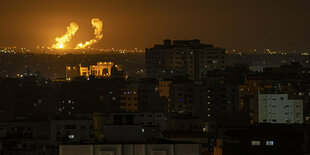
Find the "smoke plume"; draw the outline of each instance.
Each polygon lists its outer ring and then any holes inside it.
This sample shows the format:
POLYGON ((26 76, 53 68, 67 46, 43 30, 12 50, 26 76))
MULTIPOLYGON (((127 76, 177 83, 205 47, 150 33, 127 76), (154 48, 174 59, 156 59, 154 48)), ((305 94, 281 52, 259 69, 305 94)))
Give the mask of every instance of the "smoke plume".
POLYGON ((78 24, 74 22, 71 22, 69 26, 67 27, 67 31, 63 36, 59 37, 58 37, 55 39, 57 43, 52 46, 52 48, 54 48, 59 49, 64 48, 64 43, 66 43, 70 41, 75 34, 79 28, 78 24))
POLYGON ((88 41, 83 44, 84 43, 79 43, 76 47, 76 49, 81 49, 86 48, 99 41, 103 38, 102 29, 102 21, 98 18, 93 18, 91 22, 93 26, 91 26, 95 29, 94 32, 95 38, 90 40, 91 41, 88 41))

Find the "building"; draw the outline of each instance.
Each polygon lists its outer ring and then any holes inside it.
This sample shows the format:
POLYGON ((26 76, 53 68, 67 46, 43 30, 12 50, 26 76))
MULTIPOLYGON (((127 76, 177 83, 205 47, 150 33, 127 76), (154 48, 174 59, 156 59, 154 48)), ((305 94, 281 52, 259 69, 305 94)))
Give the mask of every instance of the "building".
POLYGON ((166 98, 160 97, 159 86, 158 81, 154 79, 140 79, 139 82, 138 90, 139 94, 138 92, 139 99, 138 97, 139 103, 139 112, 162 112, 167 113, 168 111, 168 101, 166 98))
POLYGON ((171 143, 173 144, 109 144, 87 145, 60 145, 59 148, 59 155, 73 155, 71 154, 78 155, 197 155, 201 154, 201 144, 190 144, 184 143, 185 144, 180 143, 176 144, 171 143))
POLYGON ((111 77, 113 73, 115 77, 123 76, 122 70, 120 66, 118 65, 116 65, 112 62, 97 62, 97 65, 92 65, 88 67, 82 67, 81 63, 80 65, 79 63, 79 73, 77 67, 74 67, 66 66, 66 80, 72 80, 74 77, 79 76, 87 77, 91 76, 98 77, 111 77))
POLYGON ((170 85, 172 81, 164 80, 166 81, 159 81, 159 85, 158 90, 159 88, 160 97, 166 97, 168 100, 169 103, 171 101, 170 96, 170 85))
POLYGON ((108 121, 108 115, 105 113, 100 113, 96 112, 93 114, 94 128, 94 134, 98 142, 99 140, 99 142, 103 141, 104 135, 104 128, 108 121))
POLYGON ((187 113, 187 114, 192 112, 193 94, 193 90, 194 82, 190 80, 184 79, 176 79, 178 80, 174 80, 170 85, 170 94, 171 102, 170 106, 171 112, 182 113, 187 113))
POLYGON ((9 122, 1 122, 0 125, 0 154, 51 154, 52 150, 54 150, 50 146, 50 141, 51 133, 50 122, 44 121, 46 122, 41 122, 19 121, 11 121, 9 122))
POLYGON ((85 119, 73 119, 71 120, 52 120, 51 123, 51 144, 56 146, 60 144, 69 143, 85 143, 94 142, 95 138, 93 128, 93 120, 85 119))
POLYGON ((138 85, 135 83, 131 83, 133 84, 128 84, 124 86, 126 87, 121 88, 120 101, 120 109, 125 112, 138 112, 138 85))
POLYGON ((159 81, 158 84, 159 95, 161 99, 166 101, 167 103, 167 112, 171 112, 171 102, 170 87, 172 85, 169 85, 173 82, 170 80, 171 81, 167 80, 163 80, 165 81, 159 81))
POLYGON ((165 133, 165 137, 167 140, 176 141, 184 141, 197 143, 204 144, 208 142, 207 135, 205 125, 203 120, 199 118, 195 118, 189 115, 180 115, 176 114, 178 115, 170 115, 168 118, 167 125, 167 129, 165 133))
POLYGON ((172 42, 169 40, 164 40, 164 44, 159 45, 155 45, 154 47, 146 49, 146 74, 147 78, 156 78, 158 79, 169 78, 177 76, 187 77, 191 79, 200 79, 205 76, 207 71, 218 69, 225 69, 225 49, 217 48, 213 47, 213 45, 209 45, 200 43, 200 40, 196 39, 194 40, 176 40, 172 42))
POLYGON ((309 126, 305 126, 298 124, 294 125, 282 124, 256 124, 258 125, 253 125, 246 128, 242 128, 228 129, 224 134, 225 138, 223 139, 223 143, 219 146, 222 150, 219 155, 239 155, 243 154, 260 155, 262 154, 267 155, 301 155, 308 154, 309 150, 309 126))
POLYGON ((282 123, 293 124, 297 123, 299 124, 303 123, 303 100, 296 100, 288 99, 288 94, 259 94, 258 97, 258 112, 259 122, 262 123, 282 123))
POLYGON ((66 80, 70 80, 79 75, 77 69, 77 67, 74 67, 66 66, 66 80))
POLYGON ((167 120, 166 116, 162 113, 115 113, 110 115, 107 125, 105 125, 104 130, 104 139, 109 142, 151 142, 156 141, 163 138, 162 132, 167 128, 167 120))
POLYGON ((114 113, 110 114, 110 116, 108 120, 108 124, 120 125, 121 124, 140 124, 145 126, 150 125, 154 125, 158 126, 164 130, 166 130, 167 126, 167 117, 162 113, 151 113, 145 112, 147 113, 114 113))

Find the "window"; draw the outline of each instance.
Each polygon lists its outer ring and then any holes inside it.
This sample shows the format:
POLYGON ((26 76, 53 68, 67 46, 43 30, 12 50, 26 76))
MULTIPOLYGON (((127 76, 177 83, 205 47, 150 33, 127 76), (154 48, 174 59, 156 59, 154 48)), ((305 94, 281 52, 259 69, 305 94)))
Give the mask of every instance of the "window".
POLYGON ((251 141, 251 145, 256 146, 260 145, 260 141, 251 141))
POLYGON ((269 146, 273 146, 274 145, 274 141, 266 141, 266 145, 269 146))
POLYGON ((65 129, 76 129, 76 125, 65 125, 65 129))
POLYGON ((69 140, 70 139, 74 139, 75 137, 75 135, 71 134, 72 135, 68 135, 69 140))

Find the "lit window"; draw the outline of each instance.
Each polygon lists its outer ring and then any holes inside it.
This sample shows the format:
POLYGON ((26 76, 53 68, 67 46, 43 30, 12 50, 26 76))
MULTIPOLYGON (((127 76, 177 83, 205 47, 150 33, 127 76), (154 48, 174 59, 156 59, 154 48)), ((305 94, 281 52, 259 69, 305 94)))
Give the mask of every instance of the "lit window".
POLYGON ((251 145, 256 146, 260 145, 260 141, 251 141, 251 145))
POLYGON ((207 130, 205 126, 203 129, 203 132, 206 132, 207 130))
POLYGON ((274 145, 274 141, 266 141, 266 145, 269 146, 273 146, 274 145))
POLYGON ((69 139, 74 139, 75 137, 75 135, 68 135, 69 139))

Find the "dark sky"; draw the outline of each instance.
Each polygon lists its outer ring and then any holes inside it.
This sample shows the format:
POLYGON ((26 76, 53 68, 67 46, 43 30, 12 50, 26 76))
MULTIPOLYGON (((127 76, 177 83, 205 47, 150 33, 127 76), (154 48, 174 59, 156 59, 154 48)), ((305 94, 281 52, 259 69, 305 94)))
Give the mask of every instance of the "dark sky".
POLYGON ((149 47, 156 43, 161 43, 163 39, 192 39, 196 38, 200 39, 205 43, 211 43, 224 48, 231 48, 242 49, 255 48, 260 49, 264 48, 279 49, 301 50, 310 49, 310 0, 191 0, 0 0, 0 45, 12 45, 28 47, 35 47, 36 45, 51 46, 54 42, 55 37, 60 36, 64 34, 69 23, 73 21, 78 23, 80 28, 73 40, 72 44, 88 40, 92 38, 91 18, 98 17, 103 20, 103 39, 95 46, 105 48, 144 48, 149 47))

